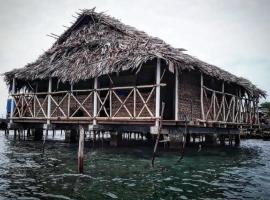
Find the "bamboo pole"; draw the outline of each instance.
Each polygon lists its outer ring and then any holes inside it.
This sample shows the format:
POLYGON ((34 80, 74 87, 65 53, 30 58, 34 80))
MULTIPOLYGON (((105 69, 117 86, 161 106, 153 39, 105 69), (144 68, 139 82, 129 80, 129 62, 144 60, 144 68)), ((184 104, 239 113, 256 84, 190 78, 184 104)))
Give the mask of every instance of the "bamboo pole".
POLYGON ((50 124, 51 110, 51 99, 52 85, 52 78, 49 79, 48 88, 48 97, 47 112, 47 124, 50 124))
POLYGON ((205 120, 204 105, 203 97, 204 83, 202 82, 204 82, 203 78, 203 74, 201 72, 201 92, 200 96, 201 106, 202 119, 205 120))
MULTIPOLYGON (((13 116, 14 110, 15 105, 14 100, 15 102, 14 97, 15 96, 12 96, 11 100, 11 104, 10 117, 10 123, 13 123, 13 118, 12 120, 13 116)), ((15 86, 16 82, 15 78, 13 78, 12 83, 11 95, 13 95, 15 94, 15 86)))
POLYGON ((222 99, 223 113, 223 120, 225 123, 226 119, 226 114, 225 99, 225 85, 223 80, 222 85, 222 99))
POLYGON ((93 107, 94 105, 93 112, 94 121, 93 119, 93 125, 96 125, 97 123, 96 116, 97 118, 97 109, 98 111, 97 106, 97 97, 98 99, 97 95, 98 79, 99 78, 95 77, 94 82, 94 100, 93 107))
POLYGON ((175 120, 177 121, 179 118, 179 101, 178 103, 179 97, 179 89, 178 91, 179 83, 179 76, 178 69, 179 68, 175 67, 175 120))
POLYGON ((162 106, 161 117, 160 122, 157 124, 159 124, 157 137, 156 140, 153 153, 152 161, 151 164, 152 162, 152 167, 154 167, 154 160, 155 162, 156 153, 159 141, 160 136, 162 129, 162 121, 165 105, 164 101, 163 103, 162 101, 162 106))
MULTIPOLYGON (((156 95, 155 110, 155 114, 156 118, 160 117, 160 77, 161 63, 160 58, 157 59, 156 74, 156 95)), ((155 122, 155 126, 158 126, 159 124, 159 122, 158 118, 155 122)))
POLYGON ((79 173, 83 173, 84 165, 84 130, 82 126, 79 127, 80 131, 79 141, 78 156, 78 171, 79 173))

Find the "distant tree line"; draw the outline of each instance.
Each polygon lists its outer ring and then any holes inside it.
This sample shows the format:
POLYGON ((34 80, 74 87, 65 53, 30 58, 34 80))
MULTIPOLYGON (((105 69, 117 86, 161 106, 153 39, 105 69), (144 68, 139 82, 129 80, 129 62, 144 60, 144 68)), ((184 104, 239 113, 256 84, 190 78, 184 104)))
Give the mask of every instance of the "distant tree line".
POLYGON ((263 102, 265 103, 261 103, 260 106, 260 110, 268 117, 270 117, 270 102, 263 102))

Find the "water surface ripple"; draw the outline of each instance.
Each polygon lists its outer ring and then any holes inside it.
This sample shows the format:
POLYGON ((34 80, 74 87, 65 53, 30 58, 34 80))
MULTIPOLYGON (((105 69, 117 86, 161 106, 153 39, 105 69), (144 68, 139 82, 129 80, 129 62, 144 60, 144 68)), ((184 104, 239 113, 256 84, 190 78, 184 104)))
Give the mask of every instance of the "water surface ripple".
POLYGON ((184 199, 270 199, 270 141, 250 140, 242 141, 240 148, 209 148, 203 147, 199 154, 195 149, 189 148, 184 158, 180 163, 176 163, 178 157, 177 152, 162 152, 156 161, 156 166, 153 170, 150 166, 151 148, 99 148, 95 149, 89 148, 85 149, 86 156, 85 161, 85 174, 81 175, 77 174, 77 146, 68 144, 51 142, 46 144, 45 155, 42 155, 41 142, 23 141, 15 141, 6 137, 0 132, 0 199, 63 199, 67 200, 74 199, 184 199))

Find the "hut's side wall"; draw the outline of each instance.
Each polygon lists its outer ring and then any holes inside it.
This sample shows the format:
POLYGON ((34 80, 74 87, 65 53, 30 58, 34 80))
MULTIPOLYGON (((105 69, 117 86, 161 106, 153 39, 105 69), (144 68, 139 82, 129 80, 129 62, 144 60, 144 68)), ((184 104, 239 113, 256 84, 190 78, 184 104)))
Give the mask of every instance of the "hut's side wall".
POLYGON ((186 115, 189 120, 199 119, 201 118, 201 114, 200 93, 200 74, 195 72, 185 72, 185 71, 180 74, 179 81, 179 88, 178 86, 179 94, 179 112, 180 120, 184 120, 186 115))

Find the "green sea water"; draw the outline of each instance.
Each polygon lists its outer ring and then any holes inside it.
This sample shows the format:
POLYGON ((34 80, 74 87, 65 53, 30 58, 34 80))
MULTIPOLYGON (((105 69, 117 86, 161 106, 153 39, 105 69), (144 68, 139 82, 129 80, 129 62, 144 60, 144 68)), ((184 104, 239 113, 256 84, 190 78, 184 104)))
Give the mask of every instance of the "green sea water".
POLYGON ((162 151, 156 159, 156 165, 153 169, 150 164, 152 152, 152 147, 112 148, 103 148, 99 147, 93 148, 86 144, 85 151, 84 175, 77 174, 77 146, 58 142, 50 142, 46 143, 45 155, 42 154, 42 143, 30 141, 14 141, 11 137, 7 138, 4 134, 0 132, 0 199, 117 199, 188 199, 270 199, 270 141, 256 140, 243 140, 239 148, 226 147, 222 148, 203 147, 199 153, 196 148, 187 148, 186 153, 182 161, 177 163, 179 156, 178 152, 170 152, 162 151))

